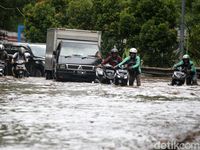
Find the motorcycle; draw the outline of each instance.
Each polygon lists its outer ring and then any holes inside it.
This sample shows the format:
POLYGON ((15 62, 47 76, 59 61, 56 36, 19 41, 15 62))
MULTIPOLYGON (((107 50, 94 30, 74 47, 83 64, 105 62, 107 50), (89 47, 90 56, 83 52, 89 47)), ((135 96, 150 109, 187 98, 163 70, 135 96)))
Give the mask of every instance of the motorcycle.
POLYGON ((4 76, 5 74, 5 62, 1 60, 0 63, 0 76, 4 76))
POLYGON ((126 86, 128 81, 128 72, 126 68, 124 67, 120 68, 118 68, 116 69, 116 73, 115 77, 114 82, 115 85, 126 86))
POLYGON ((174 70, 172 77, 172 83, 170 84, 180 86, 184 84, 185 83, 185 79, 186 81, 188 86, 189 82, 191 83, 191 77, 188 72, 186 68, 178 67, 178 68, 174 70))
POLYGON ((22 78, 26 76, 26 72, 27 72, 25 65, 26 62, 23 60, 17 60, 16 62, 15 71, 14 69, 15 75, 15 77, 18 78, 22 78))
POLYGON ((108 84, 109 84, 113 83, 115 78, 116 72, 116 71, 111 65, 107 64, 103 66, 96 69, 96 73, 97 81, 101 83, 108 84))

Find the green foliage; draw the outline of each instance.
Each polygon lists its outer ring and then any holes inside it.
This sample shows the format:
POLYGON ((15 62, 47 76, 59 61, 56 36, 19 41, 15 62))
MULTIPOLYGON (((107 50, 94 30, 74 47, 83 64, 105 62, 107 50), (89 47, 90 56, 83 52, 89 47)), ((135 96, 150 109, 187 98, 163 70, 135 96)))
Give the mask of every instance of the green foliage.
MULTIPOLYGON (((174 58, 174 52, 177 48, 177 41, 176 36, 177 34, 175 28, 179 27, 181 7, 181 1, 175 0, 94 0, 18 0, 14 1, 12 0, 1 0, 0 4, 6 7, 18 7, 26 17, 24 17, 15 9, 8 10, 0 9, 1 22, 0 23, 0 28, 16 31, 16 26, 24 21, 26 38, 32 42, 45 42, 47 29, 54 27, 61 27, 102 31, 102 51, 105 56, 115 44, 120 51, 122 54, 126 48, 126 50, 132 47, 136 47, 139 51, 140 55, 144 61, 144 64, 150 66, 168 67, 172 65, 174 58)), ((200 0, 186 0, 186 24, 189 34, 189 54, 196 59, 197 63, 200 56, 199 52, 200 28, 200 0)))
POLYGON ((136 47, 141 50, 140 51, 143 58, 144 64, 145 65, 152 66, 167 67, 171 66, 173 62, 173 52, 175 49, 177 44, 176 40, 176 36, 177 34, 175 29, 176 21, 176 17, 177 15, 175 7, 173 1, 151 0, 143 0, 139 2, 138 1, 135 12, 133 12, 137 24, 135 27, 135 35, 133 34, 134 36, 127 41, 129 41, 128 45, 136 47))
POLYGON ((68 24, 69 28, 73 28, 76 27, 78 29, 93 29, 92 18, 92 5, 93 5, 91 0, 77 0, 75 1, 71 0, 69 3, 67 10, 68 18, 68 24))
POLYGON ((185 41, 185 47, 189 48, 188 49, 188 54, 191 55, 191 58, 194 59, 194 60, 199 67, 200 63, 200 60, 199 62, 200 54, 200 49, 199 51, 200 45, 200 41, 199 43, 200 37, 199 31, 200 23, 200 0, 187 0, 186 3, 186 19, 185 17, 186 23, 186 28, 188 35, 188 42, 185 41))
POLYGON ((49 1, 43 1, 35 4, 35 6, 34 6, 31 4, 27 5, 24 10, 26 19, 24 23, 25 25, 25 29, 26 37, 33 42, 43 42, 46 40, 46 36, 47 28, 58 27, 59 27, 59 23, 58 22, 55 18, 56 14, 55 8, 51 7, 51 5, 47 2, 49 1))
POLYGON ((1 0, 0 3, 1 7, 0 8, 0 29, 2 29, 12 31, 17 31, 17 28, 18 24, 23 24, 23 14, 22 10, 25 4, 34 2, 36 0, 1 0))
POLYGON ((157 25, 154 20, 149 20, 149 21, 145 23, 142 27, 140 34, 140 47, 141 51, 144 56, 144 64, 150 66, 155 66, 168 67, 172 65, 173 56, 173 52, 175 43, 174 41, 176 41, 176 34, 175 30, 169 29, 169 25, 166 23, 161 23, 157 25))

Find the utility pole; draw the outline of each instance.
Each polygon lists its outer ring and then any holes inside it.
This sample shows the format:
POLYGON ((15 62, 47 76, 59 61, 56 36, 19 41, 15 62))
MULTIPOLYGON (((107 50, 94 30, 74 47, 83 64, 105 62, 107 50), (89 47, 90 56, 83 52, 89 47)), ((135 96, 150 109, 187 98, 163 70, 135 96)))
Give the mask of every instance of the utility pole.
POLYGON ((185 0, 182 0, 181 16, 181 20, 180 31, 180 53, 182 57, 185 53, 184 46, 184 39, 185 25, 185 20, 184 22, 185 18, 184 20, 185 16, 185 0))

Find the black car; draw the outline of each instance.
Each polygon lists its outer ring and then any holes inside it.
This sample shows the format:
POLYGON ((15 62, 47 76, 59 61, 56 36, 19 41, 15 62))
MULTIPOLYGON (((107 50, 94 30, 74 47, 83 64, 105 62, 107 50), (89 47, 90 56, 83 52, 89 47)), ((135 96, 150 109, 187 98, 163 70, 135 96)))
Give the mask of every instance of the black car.
POLYGON ((14 53, 18 52, 20 47, 22 47, 26 49, 26 52, 30 54, 29 61, 26 65, 26 67, 31 76, 36 77, 44 76, 44 56, 46 49, 46 44, 38 44, 20 43, 5 43, 3 44, 4 46, 6 51, 10 57, 9 56, 9 61, 7 69, 7 73, 8 75, 12 75, 12 71, 11 71, 12 66, 11 62, 12 56, 14 53))

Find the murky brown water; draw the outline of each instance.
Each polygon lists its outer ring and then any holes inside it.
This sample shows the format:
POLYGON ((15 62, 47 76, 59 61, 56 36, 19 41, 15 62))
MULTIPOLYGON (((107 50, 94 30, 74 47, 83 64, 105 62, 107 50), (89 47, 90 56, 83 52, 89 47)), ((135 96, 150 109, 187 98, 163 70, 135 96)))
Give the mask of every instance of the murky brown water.
POLYGON ((103 149, 110 150, 124 150, 153 149, 156 143, 162 141, 180 141, 185 138, 190 133, 197 133, 190 142, 200 143, 200 135, 197 134, 200 130, 200 86, 191 86, 173 87, 166 85, 169 81, 165 79, 147 78, 143 80, 143 84, 141 88, 131 87, 117 87, 113 85, 104 85, 88 83, 77 83, 65 82, 67 83, 48 81, 42 78, 30 78, 18 80, 11 77, 0 78, 0 149, 11 150, 23 150, 21 149, 42 150, 72 149, 79 150, 99 150, 103 149))

